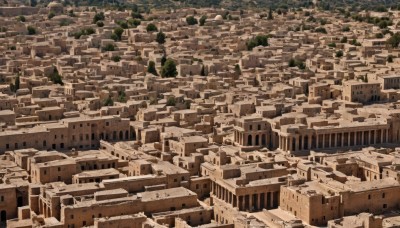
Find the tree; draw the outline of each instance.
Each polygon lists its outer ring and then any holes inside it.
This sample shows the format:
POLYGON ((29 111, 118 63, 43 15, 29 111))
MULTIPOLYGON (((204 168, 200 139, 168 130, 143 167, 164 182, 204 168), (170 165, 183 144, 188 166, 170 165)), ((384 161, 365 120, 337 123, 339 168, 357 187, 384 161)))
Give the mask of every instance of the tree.
POLYGON ((121 57, 119 56, 113 56, 112 59, 114 62, 119 62, 121 59, 121 57))
POLYGON ((236 64, 235 66, 235 70, 234 68, 236 74, 239 75, 241 75, 241 69, 239 65, 240 64, 236 64))
POLYGON ((103 49, 103 51, 114 51, 115 50, 115 46, 112 44, 107 44, 103 49))
POLYGON ((10 90, 13 92, 17 92, 17 91, 20 87, 20 78, 19 74, 18 74, 15 79, 14 85, 12 82, 10 85, 10 90))
POLYGON ((121 40, 122 39, 122 35, 124 31, 124 29, 120 27, 118 27, 114 29, 114 34, 116 35, 117 39, 117 40, 121 40))
POLYGON ((343 37, 340 41, 342 43, 347 43, 348 42, 348 38, 347 37, 343 37))
POLYGON ((268 15, 267 19, 269 20, 273 20, 274 19, 272 9, 270 6, 268 15))
POLYGON ((148 24, 146 28, 147 32, 154 32, 158 31, 158 30, 157 26, 152 23, 151 23, 149 24, 148 24))
POLYGON ((175 106, 176 104, 176 99, 173 97, 169 97, 167 100, 167 101, 166 105, 169 106, 175 106))
POLYGON ((199 22, 200 26, 204 26, 205 23, 207 19, 207 16, 203 15, 200 19, 199 21, 200 23, 199 22))
POLYGON ((202 76, 206 76, 205 71, 204 64, 201 69, 200 75, 202 76))
POLYGON ((188 16, 186 19, 187 24, 189 25, 193 25, 198 24, 198 23, 197 19, 193 16, 188 16))
POLYGON ((96 25, 99 27, 103 27, 104 25, 105 24, 101 21, 97 21, 99 22, 96 22, 96 25))
POLYGON ((31 26, 29 26, 27 27, 28 35, 35 35, 37 33, 35 28, 31 26))
POLYGON ((118 21, 117 23, 121 28, 126 29, 129 27, 127 22, 123 20, 118 21))
POLYGON ((111 95, 106 99, 104 100, 103 105, 106 106, 113 106, 114 104, 114 102, 112 98, 111 99, 111 95))
POLYGON ((53 12, 49 12, 48 17, 48 19, 52 19, 55 15, 55 13, 53 12))
POLYGON ((133 19, 143 19, 143 17, 140 13, 136 11, 132 11, 131 16, 133 19))
POLYGON ((340 58, 344 55, 342 50, 338 50, 340 51, 337 51, 335 56, 338 58, 340 58))
POLYGON ((65 85, 64 84, 62 80, 62 78, 58 71, 56 67, 54 67, 52 74, 51 73, 49 77, 50 81, 51 81, 55 84, 65 85))
POLYGON ((131 26, 136 27, 140 25, 141 24, 141 20, 135 19, 130 18, 129 20, 128 18, 128 22, 131 26))
POLYGON ((156 76, 158 76, 158 74, 155 66, 155 62, 153 61, 149 61, 148 68, 147 67, 147 72, 152 74, 156 76))
POLYGON ((176 66, 175 62, 171 59, 167 59, 167 60, 162 68, 161 72, 161 76, 164 78, 167 77, 176 77, 178 74, 176 67, 176 66))
POLYGON ((99 21, 103 21, 105 20, 105 16, 103 12, 99 12, 101 13, 96 13, 93 19, 93 24, 95 24, 99 21))
POLYGON ((164 66, 166 61, 167 61, 166 55, 163 55, 161 59, 161 66, 164 66))
POLYGON ((118 102, 126 102, 126 93, 123 91, 119 91, 118 94, 118 102))
POLYGON ((391 47, 396 48, 399 46, 400 42, 400 33, 398 32, 396 33, 390 37, 387 41, 387 45, 391 47))
POLYGON ((157 33, 156 40, 159 44, 163 44, 165 43, 166 35, 161 31, 157 33))
POLYGON ((22 15, 17 17, 17 21, 24 22, 26 22, 26 18, 22 15))
POLYGON ((327 32, 325 28, 323 27, 319 27, 315 29, 315 32, 327 34, 327 32))
POLYGON ((264 35, 257 35, 256 37, 251 39, 247 42, 247 46, 248 50, 252 50, 254 47, 261 46, 268 46, 268 36, 264 35))

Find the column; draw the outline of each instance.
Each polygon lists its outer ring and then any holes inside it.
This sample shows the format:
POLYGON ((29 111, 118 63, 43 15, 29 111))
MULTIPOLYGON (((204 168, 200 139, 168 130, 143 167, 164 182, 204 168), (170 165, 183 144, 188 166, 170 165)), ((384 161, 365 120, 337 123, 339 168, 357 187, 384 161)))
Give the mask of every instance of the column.
POLYGON ((270 205, 270 208, 273 208, 273 200, 274 202, 273 195, 274 195, 272 191, 270 194, 270 200, 269 198, 270 203, 269 201, 270 205))
POLYGON ((242 210, 246 210, 245 205, 246 207, 246 198, 244 194, 242 197, 241 195, 242 199, 242 210))
POLYGON ((296 144, 295 142, 295 151, 299 151, 300 142, 299 139, 300 136, 296 135, 295 140, 296 144))
POLYGON ((383 137, 384 133, 382 129, 381 132, 381 144, 385 142, 383 142, 383 137))
POLYGON ((386 131, 386 143, 390 142, 389 141, 388 129, 384 130, 386 131))
POLYGON ((364 145, 364 136, 365 138, 364 133, 366 132, 362 131, 361 132, 361 145, 364 145))
POLYGON ((257 207, 259 211, 261 207, 261 194, 258 194, 257 200, 258 202, 257 203, 257 207))
POLYGON ((348 135, 348 146, 352 145, 351 144, 350 141, 351 137, 349 136, 351 136, 351 132, 349 132, 348 135))
POLYGON ((300 146, 300 150, 305 150, 305 141, 304 143, 305 139, 305 136, 301 135, 300 137, 302 137, 302 142, 300 146))
POLYGON ((323 148, 325 148, 325 134, 323 134, 323 138, 322 142, 323 140, 322 147, 323 148))
POLYGON ((368 143, 367 144, 369 145, 374 143, 371 143, 371 132, 373 131, 369 131, 368 136, 369 136, 368 139, 368 143))
POLYGON ((308 135, 308 148, 306 149, 311 150, 312 146, 312 134, 310 135, 308 135))
POLYGON ((288 143, 289 145, 288 150, 293 151, 294 147, 293 149, 293 140, 294 138, 290 136, 288 138, 288 143))
POLYGON ((251 193, 249 196, 249 210, 252 211, 253 205, 253 196, 251 193))
POLYGON ((330 134, 328 134, 329 140, 329 148, 332 148, 332 135, 330 134))
POLYGON ((344 145, 344 132, 342 132, 341 135, 342 136, 341 143, 341 147, 345 146, 344 145))
POLYGON ((319 146, 319 136, 320 135, 316 134, 316 147, 318 150, 319 146))

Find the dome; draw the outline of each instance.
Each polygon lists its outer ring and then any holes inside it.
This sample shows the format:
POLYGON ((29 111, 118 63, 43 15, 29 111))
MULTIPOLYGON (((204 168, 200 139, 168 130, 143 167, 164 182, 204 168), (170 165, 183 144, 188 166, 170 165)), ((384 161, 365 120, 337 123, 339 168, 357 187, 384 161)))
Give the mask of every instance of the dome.
POLYGON ((214 20, 218 21, 222 21, 223 19, 224 18, 220 15, 217 15, 214 20))
POLYGON ((51 8, 59 8, 59 7, 63 8, 63 5, 60 3, 56 2, 52 2, 48 4, 48 7, 51 8))
POLYGON ((51 12, 58 13, 62 13, 63 11, 63 5, 60 3, 56 2, 52 2, 48 4, 48 7, 51 12))

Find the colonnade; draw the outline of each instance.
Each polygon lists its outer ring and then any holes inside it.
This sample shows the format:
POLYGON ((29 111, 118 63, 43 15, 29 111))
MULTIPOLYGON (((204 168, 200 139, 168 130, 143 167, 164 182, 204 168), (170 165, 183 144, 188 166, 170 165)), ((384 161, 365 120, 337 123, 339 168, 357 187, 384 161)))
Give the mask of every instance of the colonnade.
POLYGON ((230 204, 234 207, 238 207, 242 211, 250 210, 248 211, 259 210, 265 208, 269 209, 273 208, 277 208, 279 203, 279 191, 270 191, 255 193, 251 193, 237 196, 226 188, 212 181, 211 190, 212 194, 219 199, 224 201, 229 204, 230 204))
POLYGON ((298 151, 314 149, 325 149, 346 147, 359 146, 364 146, 378 144, 389 143, 389 129, 376 129, 374 130, 362 130, 345 132, 321 133, 317 132, 313 134, 288 136, 279 135, 279 149, 286 151, 298 151))

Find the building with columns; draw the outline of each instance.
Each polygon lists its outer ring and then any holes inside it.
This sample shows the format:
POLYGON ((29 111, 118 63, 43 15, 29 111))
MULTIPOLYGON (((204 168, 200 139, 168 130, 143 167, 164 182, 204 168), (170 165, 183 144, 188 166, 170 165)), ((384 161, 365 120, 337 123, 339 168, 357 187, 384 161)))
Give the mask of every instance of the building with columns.
POLYGON ((362 113, 365 110, 359 110, 360 114, 355 110, 341 112, 341 118, 333 118, 327 119, 321 116, 311 117, 303 113, 287 113, 273 119, 267 119, 255 116, 245 117, 239 119, 235 122, 234 133, 234 144, 240 146, 242 151, 253 150, 256 148, 267 148, 271 150, 277 149, 295 155, 308 155, 311 150, 318 151, 341 150, 359 148, 365 147, 371 145, 386 145, 400 142, 400 129, 396 120, 399 120, 397 110, 388 111, 386 115, 375 116, 370 118, 373 114, 369 113, 362 113))

